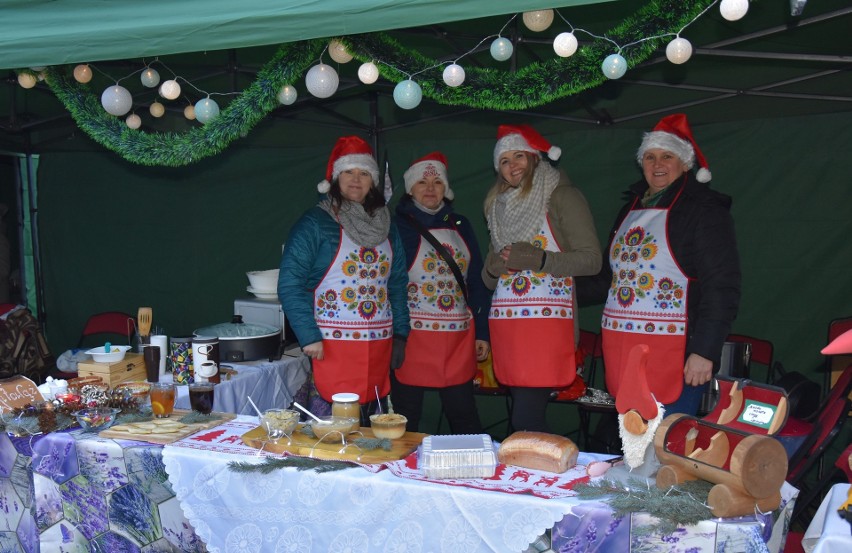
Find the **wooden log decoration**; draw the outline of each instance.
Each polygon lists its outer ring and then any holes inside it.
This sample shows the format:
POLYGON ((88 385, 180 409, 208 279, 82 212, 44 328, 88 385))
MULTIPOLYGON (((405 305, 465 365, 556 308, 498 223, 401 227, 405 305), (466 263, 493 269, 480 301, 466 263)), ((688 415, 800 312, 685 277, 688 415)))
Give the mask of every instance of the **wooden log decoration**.
POLYGON ((734 438, 745 434, 701 421, 695 422, 694 418, 681 414, 674 414, 664 419, 655 435, 654 444, 656 455, 662 465, 657 475, 657 486, 664 489, 688 480, 701 479, 717 484, 712 490, 708 502, 715 516, 741 516, 754 513, 755 508, 765 511, 777 508, 780 504, 780 490, 787 473, 787 457, 783 446, 774 438, 758 435, 746 435, 731 451, 729 435, 734 438), (704 448, 699 447, 686 454, 686 450, 694 447, 695 435, 690 431, 684 433, 685 437, 682 444, 668 444, 668 432, 678 424, 699 424, 716 432, 710 437, 709 444, 704 448), (683 446, 681 451, 671 450, 670 445, 683 446))

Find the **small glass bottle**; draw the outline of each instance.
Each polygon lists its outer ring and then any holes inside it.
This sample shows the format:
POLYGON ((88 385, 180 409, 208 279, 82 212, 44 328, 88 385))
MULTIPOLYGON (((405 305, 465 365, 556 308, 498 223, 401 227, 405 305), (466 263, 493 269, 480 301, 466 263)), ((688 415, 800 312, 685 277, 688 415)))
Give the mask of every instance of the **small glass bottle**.
POLYGON ((354 419, 353 430, 357 430, 360 425, 360 407, 359 402, 360 396, 355 393, 338 393, 332 395, 332 416, 354 419))

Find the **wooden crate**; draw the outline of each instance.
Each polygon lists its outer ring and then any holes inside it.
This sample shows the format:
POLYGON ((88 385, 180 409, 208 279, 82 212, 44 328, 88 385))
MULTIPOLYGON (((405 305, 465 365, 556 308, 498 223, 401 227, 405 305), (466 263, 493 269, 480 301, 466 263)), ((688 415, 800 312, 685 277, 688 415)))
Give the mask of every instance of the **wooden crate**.
POLYGON ((112 363, 100 363, 92 361, 78 363, 78 373, 80 377, 89 376, 97 376, 102 378, 103 382, 107 384, 111 387, 124 382, 135 381, 146 381, 146 371, 142 354, 128 352, 125 356, 123 360, 112 363))

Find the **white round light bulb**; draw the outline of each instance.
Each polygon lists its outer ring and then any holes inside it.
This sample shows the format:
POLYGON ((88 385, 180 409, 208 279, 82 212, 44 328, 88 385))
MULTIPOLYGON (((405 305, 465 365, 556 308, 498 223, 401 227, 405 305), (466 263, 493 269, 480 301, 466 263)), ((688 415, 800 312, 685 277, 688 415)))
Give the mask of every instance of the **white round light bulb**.
POLYGON ((18 74, 17 78, 18 82, 21 87, 26 89, 30 89, 36 86, 37 83, 37 79, 33 74, 23 72, 18 74))
POLYGON ((459 86, 464 82, 466 75, 465 70, 460 65, 453 63, 445 68, 443 72, 443 79, 446 84, 451 87, 455 87, 459 86))
POLYGON ((627 63, 624 57, 617 53, 607 56, 601 66, 603 72, 606 77, 610 79, 619 79, 626 73, 627 67, 627 63))
POLYGON ((181 93, 181 87, 176 80, 166 80, 160 85, 159 92, 160 96, 166 99, 171 100, 177 99, 181 93))
POLYGON ((150 105, 149 110, 152 116, 158 118, 163 116, 165 112, 165 109, 163 105, 157 101, 155 101, 150 105))
POLYGON ((748 10, 749 6, 748 0, 722 0, 719 6, 720 12, 723 18, 729 21, 736 21, 744 17, 748 10))
POLYGON ((196 103, 194 107, 195 117, 200 123, 205 124, 218 116, 220 111, 217 103, 213 100, 209 98, 204 98, 196 103))
POLYGON ((101 97, 101 103, 105 110, 109 113, 116 116, 123 116, 132 108, 132 97, 129 91, 125 88, 119 85, 115 85, 105 89, 101 97))
POLYGON ((510 58, 513 52, 513 46, 510 40, 502 37, 499 37, 492 42, 490 49, 491 56, 498 61, 504 61, 510 58))
POLYGON ((135 130, 140 128, 142 122, 140 116, 136 114, 130 114, 126 119, 126 125, 130 128, 135 130))
POLYGON ((188 120, 195 120, 196 118, 195 113, 195 109, 193 105, 189 105, 184 108, 183 114, 184 112, 184 117, 188 120))
POLYGON ((671 63, 678 64, 682 64, 689 60, 693 51, 691 43, 686 39, 678 37, 671 41, 666 47, 666 57, 671 63))
POLYGON ((379 70, 375 63, 371 62, 366 62, 361 65, 358 70, 358 76, 361 82, 365 84, 372 84, 376 82, 379 76, 379 70))
POLYGON ((562 32, 554 38, 553 48, 556 54, 561 57, 569 57, 576 53, 578 46, 578 41, 573 32, 562 32))
POLYGON ((401 109, 412 109, 418 106, 422 99, 422 91, 420 86, 412 80, 408 79, 397 84, 394 89, 393 96, 395 102, 401 109))
POLYGON ((277 96, 279 102, 284 105, 292 105, 296 100, 298 95, 297 91, 294 86, 288 85, 284 85, 280 90, 277 96))
POLYGON ((160 81, 160 76, 157 70, 150 67, 148 67, 144 70, 143 70, 140 76, 140 80, 145 87, 152 88, 156 87, 160 81))
POLYGON ((305 80, 308 91, 313 95, 319 98, 327 98, 333 95, 337 90, 339 83, 339 78, 336 71, 330 66, 326 64, 320 63, 310 68, 306 75, 305 80))
POLYGON ((550 27, 554 19, 554 13, 552 9, 547 9, 543 10, 540 10, 524 12, 522 18, 524 25, 530 30, 536 32, 541 32, 550 27))

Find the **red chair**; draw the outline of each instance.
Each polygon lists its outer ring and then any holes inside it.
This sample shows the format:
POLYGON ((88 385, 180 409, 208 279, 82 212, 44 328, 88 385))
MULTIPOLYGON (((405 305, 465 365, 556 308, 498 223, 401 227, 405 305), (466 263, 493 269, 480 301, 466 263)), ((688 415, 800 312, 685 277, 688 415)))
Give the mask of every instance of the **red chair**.
MULTIPOLYGON (((617 422, 615 426, 616 430, 614 434, 608 436, 609 440, 605 441, 594 437, 591 429, 592 415, 596 414, 611 426, 614 420, 617 420, 617 412, 614 404, 610 405, 577 401, 579 421, 578 444, 583 451, 590 451, 608 453, 617 453, 620 448, 620 441, 617 430, 617 422)), ((589 359, 588 365, 584 370, 584 378, 588 387, 595 388, 596 372, 599 362, 603 375, 605 370, 602 349, 602 338, 600 334, 589 331, 580 330, 580 347, 586 352, 589 359)), ((606 389, 605 378, 602 377, 599 389, 606 389)))
POLYGON ((773 363, 774 347, 771 341, 761 339, 741 334, 729 334, 725 340, 730 342, 745 343, 750 345, 751 350, 748 370, 751 371, 751 364, 756 362, 766 367, 766 377, 765 382, 770 383, 774 380, 774 370, 773 363))
POLYGON ((95 314, 89 317, 80 336, 77 347, 82 348, 88 337, 96 335, 115 335, 123 337, 129 344, 135 332, 136 325, 134 317, 126 313, 115 311, 108 311, 95 314))

